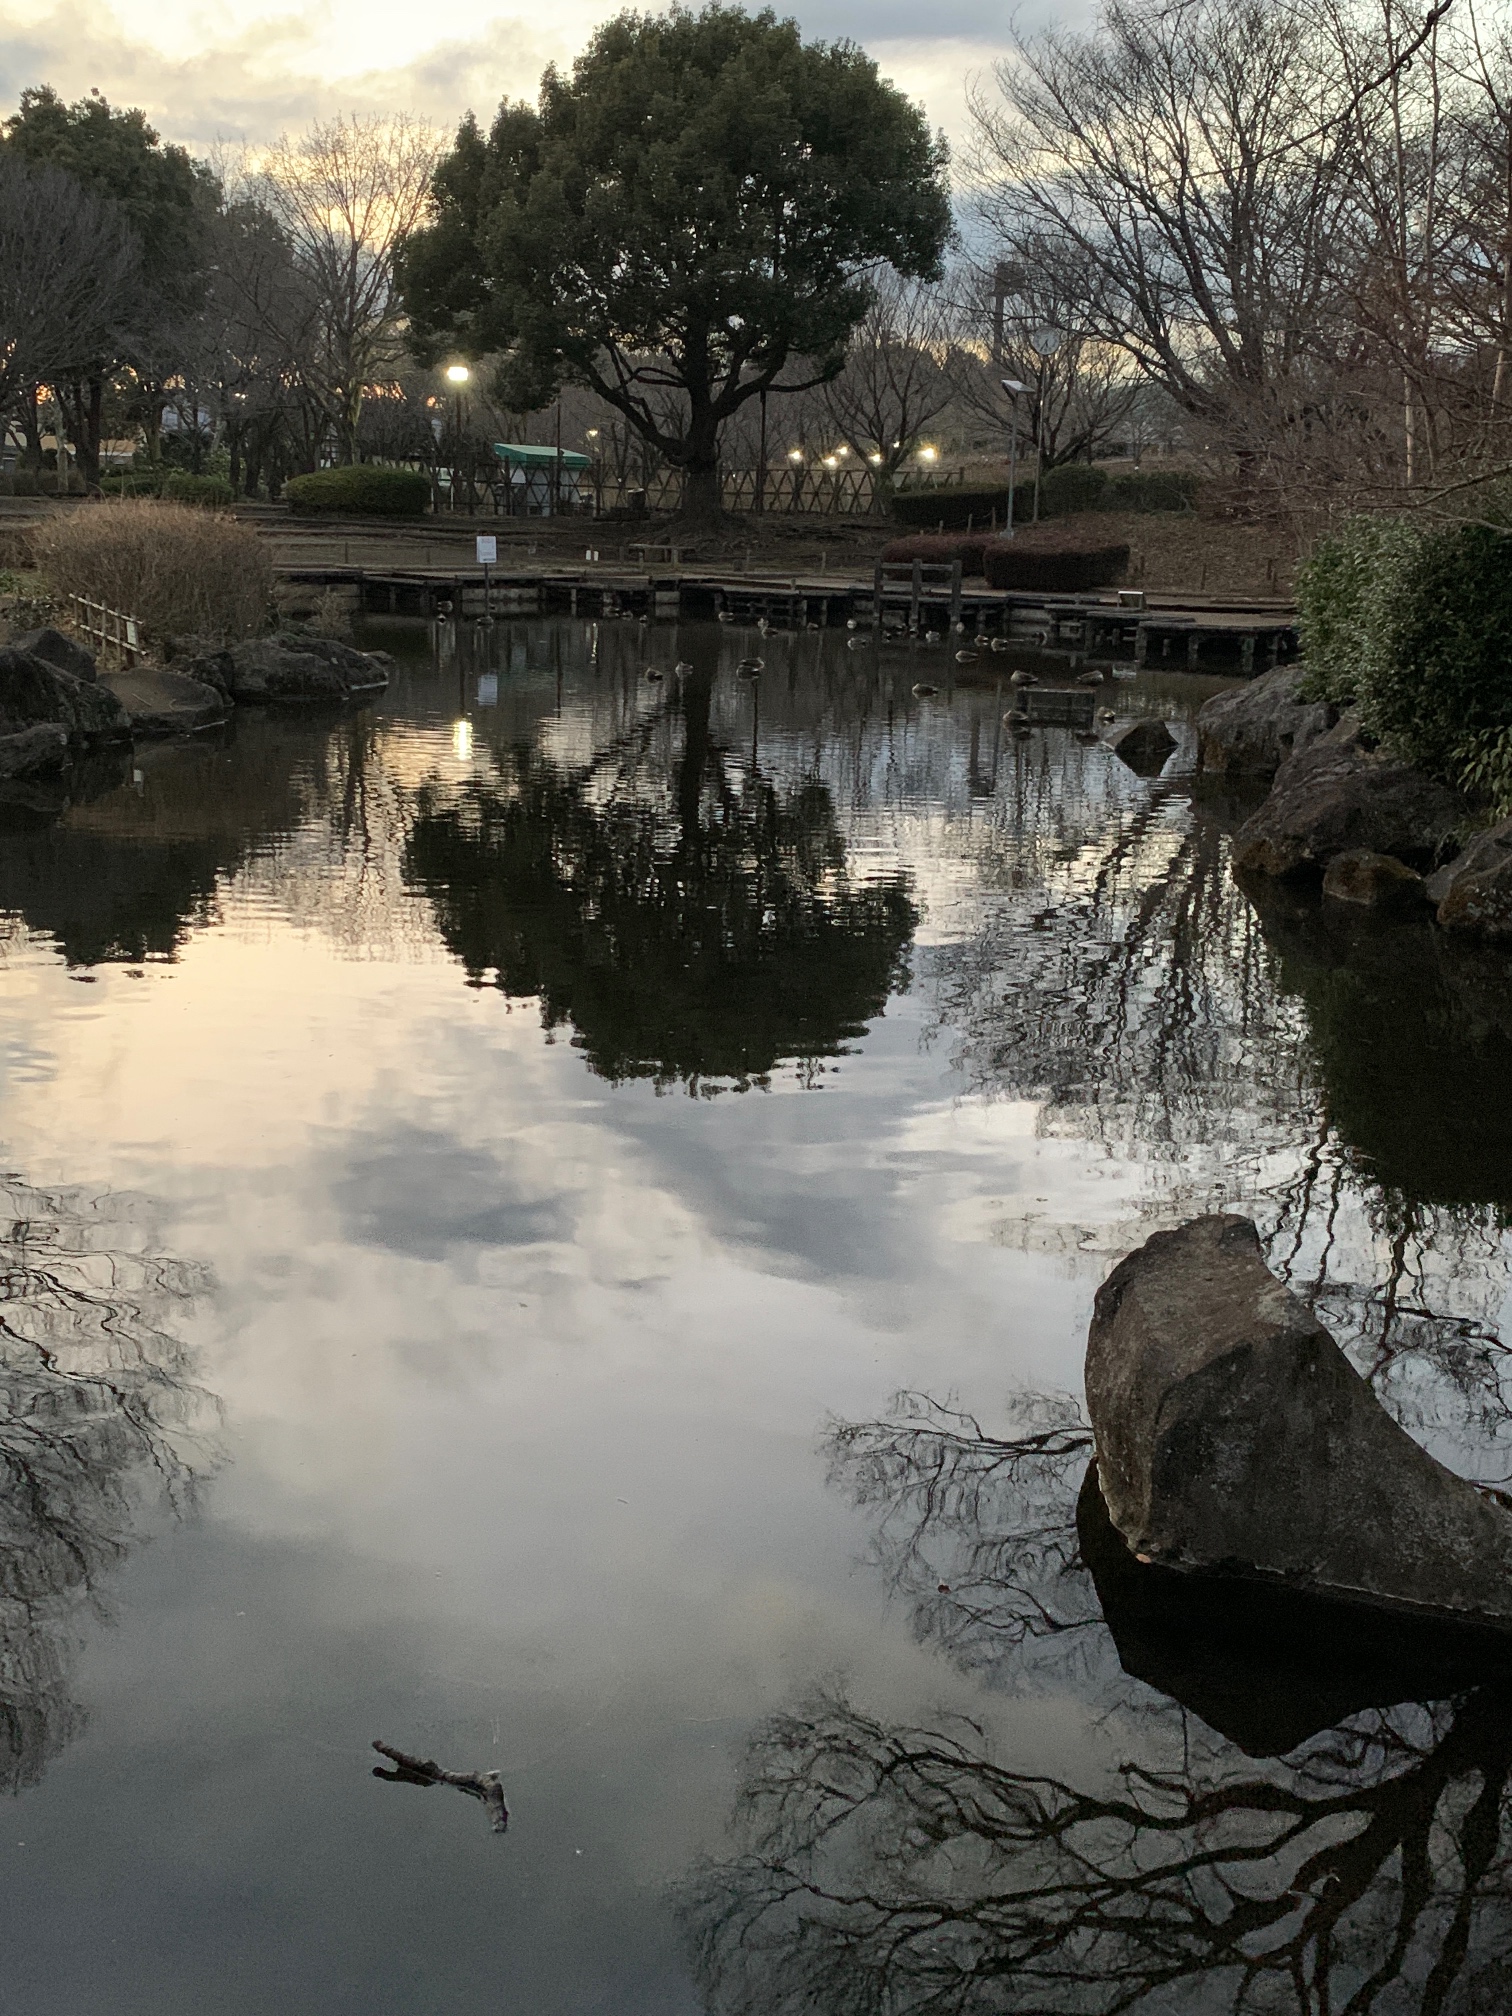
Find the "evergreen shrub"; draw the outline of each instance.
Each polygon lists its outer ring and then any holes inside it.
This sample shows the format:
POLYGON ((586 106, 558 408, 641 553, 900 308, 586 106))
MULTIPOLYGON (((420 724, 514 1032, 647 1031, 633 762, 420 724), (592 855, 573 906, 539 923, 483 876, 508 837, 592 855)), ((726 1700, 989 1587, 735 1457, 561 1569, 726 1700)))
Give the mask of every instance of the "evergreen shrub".
POLYGON ((1503 795, 1512 730, 1512 490, 1482 498, 1478 521, 1450 524, 1403 518, 1357 518, 1315 548, 1299 572, 1298 597, 1306 695, 1358 707, 1363 724, 1396 752, 1446 782, 1498 800, 1503 795))
POLYGON ((948 565, 960 558, 963 577, 980 577, 983 572, 985 550, 993 541, 993 535, 988 532, 961 534, 916 533, 891 541, 879 556, 886 563, 906 563, 917 559, 929 565, 948 565))
MULTIPOLYGON (((1110 480, 1106 471, 1092 464, 1077 462, 1061 464, 1045 471, 1040 488, 1040 511, 1042 517, 1063 516, 1106 508, 1110 480)), ((1032 476, 1022 487, 1022 493, 1032 511, 1032 476)), ((1015 519, 1023 516, 1017 496, 1015 502, 1015 519)))
POLYGON ((1089 540, 1054 543, 1017 538, 990 542, 984 554, 984 573, 988 587, 1062 593, 1084 592, 1118 582, 1127 567, 1131 551, 1126 543, 1099 544, 1089 540))
MULTIPOLYGON (((892 516, 903 524, 931 531, 942 525, 952 531, 978 530, 996 525, 1007 524, 1008 494, 1006 487, 972 488, 950 486, 942 489, 895 491, 891 501, 892 516)), ((1022 521, 1027 505, 1024 491, 1020 487, 1015 502, 1015 516, 1022 521)))
POLYGON ((167 500, 213 508, 228 508, 234 501, 234 493, 228 480, 218 475, 198 475, 175 470, 167 475, 163 483, 161 494, 167 500))
POLYGON ((1123 512, 1189 512, 1195 509, 1198 495, 1198 478, 1190 471, 1138 471, 1111 477, 1100 508, 1123 512))
POLYGON ((401 517, 422 516, 429 506, 431 491, 430 479, 420 470, 357 464, 318 471, 292 478, 283 485, 283 493, 296 514, 366 515, 401 517))

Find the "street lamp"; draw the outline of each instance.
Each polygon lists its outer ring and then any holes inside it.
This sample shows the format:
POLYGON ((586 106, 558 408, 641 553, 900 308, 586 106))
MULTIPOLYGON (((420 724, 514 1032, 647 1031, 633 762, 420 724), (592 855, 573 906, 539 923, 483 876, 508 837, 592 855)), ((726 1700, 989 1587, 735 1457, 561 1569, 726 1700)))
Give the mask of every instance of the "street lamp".
MULTIPOLYGON (((470 369, 465 363, 455 363, 446 367, 445 376, 454 389, 454 427, 455 431, 453 451, 450 508, 455 513, 458 469, 458 461, 461 450, 462 426, 462 389, 470 379, 470 369)), ((471 484, 469 484, 469 510, 471 510, 471 484)))
POLYGON ((1006 536, 1010 538, 1014 536, 1014 521, 1016 474, 1017 399, 1030 388, 1024 381, 1005 377, 1000 380, 1000 384, 1010 397, 1010 460, 1006 536))
POLYGON ((1039 360, 1036 420, 1036 460, 1033 517, 1037 524, 1039 516, 1041 479, 1043 460, 1044 407, 1045 403, 1044 392, 1046 365, 1064 341, 1064 332, 1052 326, 1044 326, 1031 333, 1027 341, 1039 360))

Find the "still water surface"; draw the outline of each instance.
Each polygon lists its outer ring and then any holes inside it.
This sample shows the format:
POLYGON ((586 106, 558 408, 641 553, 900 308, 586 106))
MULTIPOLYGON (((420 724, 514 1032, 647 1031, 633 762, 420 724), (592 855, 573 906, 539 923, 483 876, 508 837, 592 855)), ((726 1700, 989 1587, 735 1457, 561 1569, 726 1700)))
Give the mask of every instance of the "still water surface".
POLYGON ((1076 1405, 1091 1295, 1113 1259, 1153 1229, 1209 1207, 1242 1207, 1398 1416, 1466 1475, 1507 1476, 1512 1004, 1505 961, 1443 948, 1430 927, 1330 919, 1314 898, 1245 895, 1227 871, 1234 806, 1192 795, 1190 717, 1214 682, 1146 676, 1105 689, 1120 711, 1165 715, 1181 746, 1154 779, 1060 729, 1012 739, 993 683, 955 687, 936 654, 875 661, 835 637, 539 624, 374 634, 402 663, 383 704, 355 714, 249 713, 225 740, 145 750, 73 805, 11 804, 0 837, 5 1265, 0 1360, 0 1867, 0 2008, 39 2016, 840 2011, 1475 2009, 1512 2006, 1512 1703, 1495 1687, 1424 1702, 1394 1684, 1167 1669, 1114 1643, 1075 1515, 1087 1454, 1076 1405), (460 1770, 499 1770, 513 1814, 502 1841, 470 1799, 372 1777, 374 1737, 460 1770))

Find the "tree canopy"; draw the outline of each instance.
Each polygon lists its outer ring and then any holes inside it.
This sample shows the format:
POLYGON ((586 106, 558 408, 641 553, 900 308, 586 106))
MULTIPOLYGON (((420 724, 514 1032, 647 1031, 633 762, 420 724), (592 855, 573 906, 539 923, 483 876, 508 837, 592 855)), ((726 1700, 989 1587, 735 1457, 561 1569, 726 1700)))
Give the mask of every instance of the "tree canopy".
POLYGON ((539 407, 565 382, 590 386, 687 475, 690 510, 717 509, 719 429, 751 397, 782 384, 790 364, 810 383, 834 377, 874 296, 873 276, 885 265, 906 276, 936 278, 951 228, 946 149, 920 113, 854 44, 804 43, 795 23, 715 5, 652 17, 626 12, 602 26, 568 77, 548 69, 537 109, 505 103, 486 139, 470 114, 434 181, 431 223, 411 240, 403 267, 406 301, 418 355, 500 353, 499 395, 514 408, 539 407))

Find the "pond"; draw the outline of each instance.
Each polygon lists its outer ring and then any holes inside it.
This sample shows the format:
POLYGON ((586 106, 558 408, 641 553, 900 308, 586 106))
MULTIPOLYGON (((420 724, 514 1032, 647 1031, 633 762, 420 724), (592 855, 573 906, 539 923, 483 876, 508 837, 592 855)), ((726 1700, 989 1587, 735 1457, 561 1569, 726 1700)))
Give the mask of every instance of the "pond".
POLYGON ((1505 960, 1446 949, 1428 924, 1339 923, 1314 897, 1241 890, 1226 863, 1238 806, 1194 790, 1191 715, 1218 682, 1171 674, 1109 681, 1098 704, 1169 719, 1179 747, 1153 778, 1070 730, 1005 727, 1004 660, 850 648, 845 635, 525 622, 370 632, 400 663, 384 701, 364 711, 246 713, 224 738, 145 749, 62 804, 10 803, 0 831, 5 1278, 0 1377, 0 2008, 40 2016, 767 2012, 1506 2008, 1512 2000, 1512 1704, 1494 1684, 1435 1698, 1390 1674, 1180 1668, 1123 1630, 1085 1509, 1079 1385, 1092 1293, 1115 1259, 1157 1227, 1218 1206, 1254 1215, 1273 1267, 1306 1295, 1411 1432, 1467 1476, 1507 1477, 1512 1405, 1501 1340, 1512 1276, 1512 992, 1505 960), (375 1776, 375 1738, 456 1772, 499 1772, 511 1813, 502 1839, 474 1799, 375 1776))

